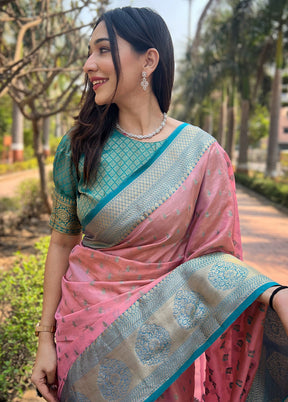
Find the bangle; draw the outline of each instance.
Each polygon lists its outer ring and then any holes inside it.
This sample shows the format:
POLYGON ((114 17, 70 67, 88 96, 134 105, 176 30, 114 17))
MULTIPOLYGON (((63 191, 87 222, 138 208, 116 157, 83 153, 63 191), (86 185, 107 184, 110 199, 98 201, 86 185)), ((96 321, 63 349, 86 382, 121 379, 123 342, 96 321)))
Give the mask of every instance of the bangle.
POLYGON ((54 326, 43 326, 39 324, 41 323, 37 323, 35 329, 35 334, 38 338, 40 332, 46 332, 55 333, 56 329, 56 327, 54 326))
POLYGON ((273 305, 273 300, 276 294, 280 291, 284 289, 288 288, 288 286, 280 286, 276 288, 272 293, 269 300, 269 305, 272 310, 275 311, 273 305))

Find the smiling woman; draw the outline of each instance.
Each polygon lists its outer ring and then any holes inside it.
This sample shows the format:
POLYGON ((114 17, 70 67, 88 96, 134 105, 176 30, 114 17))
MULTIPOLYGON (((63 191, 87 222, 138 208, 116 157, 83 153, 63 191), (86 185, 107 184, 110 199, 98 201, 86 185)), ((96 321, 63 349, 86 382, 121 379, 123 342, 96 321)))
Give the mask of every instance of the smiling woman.
POLYGON ((117 49, 121 71, 119 78, 117 77, 110 48, 110 43, 108 33, 104 21, 101 21, 94 30, 90 41, 88 58, 83 68, 93 86, 95 94, 95 103, 98 105, 105 105, 114 102, 121 108, 121 103, 127 104, 128 96, 131 103, 138 99, 141 88, 139 85, 140 78, 143 71, 143 67, 147 60, 147 65, 145 69, 146 76, 154 70, 158 63, 159 56, 156 49, 149 49, 149 53, 140 54, 134 50, 130 43, 118 36, 116 37, 117 49), (125 98, 121 101, 123 94, 125 98))
POLYGON ((32 380, 47 401, 144 401, 165 400, 194 401, 196 397, 209 402, 219 401, 281 401, 287 394, 287 375, 288 290, 243 263, 233 169, 229 158, 213 137, 201 129, 168 116, 174 73, 173 49, 170 35, 164 20, 150 9, 126 7, 105 12, 97 22, 90 41, 88 58, 84 66, 86 81, 82 107, 74 127, 63 138, 57 150, 54 165, 55 197, 50 223, 53 230, 45 270, 43 312, 37 331, 39 344, 32 380), (264 318, 264 360, 261 354, 264 318), (56 323, 56 348, 54 342, 55 319, 56 323))

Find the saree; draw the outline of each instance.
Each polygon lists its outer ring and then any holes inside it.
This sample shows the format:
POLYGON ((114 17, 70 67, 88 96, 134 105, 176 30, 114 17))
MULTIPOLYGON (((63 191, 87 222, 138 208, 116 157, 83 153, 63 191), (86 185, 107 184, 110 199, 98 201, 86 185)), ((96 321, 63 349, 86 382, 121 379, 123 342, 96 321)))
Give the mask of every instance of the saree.
MULTIPOLYGON (((96 200, 91 200, 92 188, 84 194, 83 183, 76 182, 75 173, 62 166, 61 170, 73 178, 69 191, 64 191, 67 181, 63 181, 62 194, 58 191, 50 225, 58 230, 69 227, 69 233, 76 233, 81 226, 85 235, 81 243, 71 251, 68 269, 62 281, 62 297, 55 316, 57 321, 56 342, 58 365, 58 396, 61 401, 197 401, 283 401, 288 393, 288 341, 277 315, 256 300, 262 292, 276 283, 253 269, 243 262, 233 169, 229 158, 213 137, 196 127, 182 123, 164 142, 154 144, 155 150, 144 160, 124 176, 118 175, 118 181, 111 173, 109 178, 115 182, 112 189, 96 200)), ((117 131, 111 141, 119 154, 121 141, 126 141, 124 150, 135 141, 122 136, 117 131)))

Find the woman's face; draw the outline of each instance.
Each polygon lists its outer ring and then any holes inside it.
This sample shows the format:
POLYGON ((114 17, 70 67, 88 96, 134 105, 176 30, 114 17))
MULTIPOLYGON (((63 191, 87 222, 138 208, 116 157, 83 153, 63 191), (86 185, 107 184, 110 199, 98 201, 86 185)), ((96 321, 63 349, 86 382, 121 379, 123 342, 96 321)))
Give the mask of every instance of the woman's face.
POLYGON ((145 55, 138 54, 133 49, 130 43, 116 35, 118 45, 121 69, 117 91, 115 92, 117 81, 116 72, 114 67, 108 33, 104 21, 101 21, 95 29, 92 35, 89 45, 89 56, 83 68, 84 72, 88 74, 89 79, 92 83, 95 94, 95 103, 99 105, 104 105, 113 102, 119 106, 127 101, 131 102, 135 96, 139 96, 143 91, 140 84, 141 76, 145 62, 145 55))

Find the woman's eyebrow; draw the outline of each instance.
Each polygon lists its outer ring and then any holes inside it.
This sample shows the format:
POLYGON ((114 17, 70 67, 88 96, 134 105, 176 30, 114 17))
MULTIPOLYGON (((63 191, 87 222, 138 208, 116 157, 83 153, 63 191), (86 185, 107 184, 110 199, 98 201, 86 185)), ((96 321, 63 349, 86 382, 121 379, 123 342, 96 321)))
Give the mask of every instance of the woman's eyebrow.
MULTIPOLYGON (((94 41, 93 44, 95 45, 103 41, 107 41, 110 42, 109 39, 109 38, 102 37, 104 38, 99 38, 94 41)), ((91 49, 91 47, 89 43, 88 48, 88 53, 91 49)))
POLYGON ((100 42, 104 41, 108 41, 109 43, 109 38, 102 37, 104 38, 99 38, 94 41, 94 44, 98 44, 100 42))

